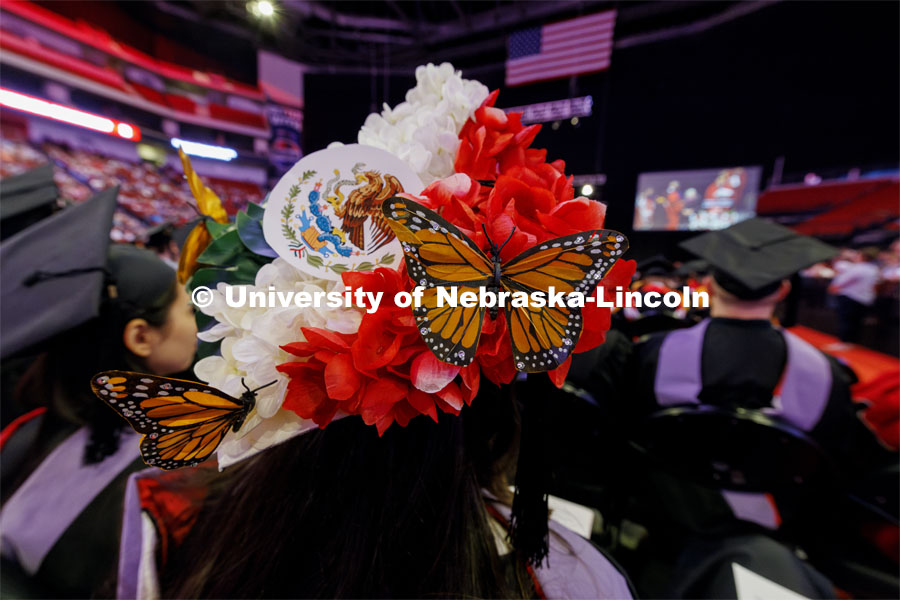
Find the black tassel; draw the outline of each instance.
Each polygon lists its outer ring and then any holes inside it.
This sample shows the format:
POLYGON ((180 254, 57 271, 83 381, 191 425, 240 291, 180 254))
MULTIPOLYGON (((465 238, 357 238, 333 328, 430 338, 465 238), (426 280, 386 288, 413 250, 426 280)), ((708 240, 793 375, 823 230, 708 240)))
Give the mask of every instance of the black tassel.
POLYGON ((107 267, 96 267, 81 268, 58 272, 51 272, 38 270, 30 274, 23 282, 26 287, 30 287, 44 281, 61 278, 75 276, 92 272, 101 271, 109 275, 107 267))
POLYGON ((523 395, 522 430, 515 482, 515 491, 510 522, 510 538, 515 549, 526 562, 533 566, 540 566, 548 554, 548 525, 549 511, 548 507, 549 469, 545 444, 545 424, 548 413, 547 406, 556 392, 555 387, 547 374, 539 373, 529 376, 523 395))

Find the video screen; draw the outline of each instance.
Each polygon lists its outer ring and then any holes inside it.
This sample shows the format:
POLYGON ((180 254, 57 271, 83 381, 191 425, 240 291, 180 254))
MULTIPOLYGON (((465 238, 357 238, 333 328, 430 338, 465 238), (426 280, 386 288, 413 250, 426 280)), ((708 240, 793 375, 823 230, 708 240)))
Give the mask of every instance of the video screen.
POLYGON ((709 230, 726 228, 738 222, 755 216, 756 206, 762 167, 734 167, 718 169, 645 173, 639 174, 634 219, 634 230, 709 230))

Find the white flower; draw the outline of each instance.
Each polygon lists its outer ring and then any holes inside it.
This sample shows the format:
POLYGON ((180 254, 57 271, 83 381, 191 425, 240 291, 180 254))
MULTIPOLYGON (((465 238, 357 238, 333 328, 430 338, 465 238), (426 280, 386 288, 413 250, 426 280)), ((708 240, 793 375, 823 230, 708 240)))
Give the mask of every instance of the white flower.
POLYGON ((437 66, 430 64, 416 68, 417 86, 407 93, 406 100, 392 109, 386 103, 381 114, 370 114, 358 135, 359 143, 387 150, 406 162, 418 175, 424 185, 453 174, 459 143, 458 135, 463 126, 488 95, 488 89, 478 81, 465 80, 448 62, 437 66))
MULTIPOLYGON (((215 318, 217 324, 197 336, 206 341, 221 340, 221 355, 204 358, 197 363, 194 370, 197 377, 228 394, 238 397, 248 388, 253 389, 276 382, 256 392, 256 406, 237 433, 229 432, 217 450, 221 468, 257 452, 266 446, 276 444, 316 426, 281 408, 289 379, 276 370, 276 365, 300 359, 282 350, 280 346, 305 339, 301 327, 317 327, 345 333, 357 332, 362 317, 360 309, 340 307, 250 307, 248 301, 242 307, 230 307, 226 301, 227 287, 221 283, 213 293, 213 302, 202 311, 215 318)), ((344 289, 343 282, 320 279, 298 271, 281 257, 257 271, 255 285, 246 286, 247 298, 255 291, 269 292, 270 287, 282 293, 304 291, 312 293, 344 289)))

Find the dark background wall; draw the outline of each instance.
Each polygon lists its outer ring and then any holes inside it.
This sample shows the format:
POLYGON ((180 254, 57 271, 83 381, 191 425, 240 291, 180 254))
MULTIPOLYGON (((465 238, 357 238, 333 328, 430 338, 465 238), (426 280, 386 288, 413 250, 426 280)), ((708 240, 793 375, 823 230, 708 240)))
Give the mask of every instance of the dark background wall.
MULTIPOLYGON (((479 68, 472 77, 501 90, 498 106, 510 106, 588 94, 594 96, 594 113, 574 127, 566 121, 555 132, 547 123, 534 144, 548 148, 548 157, 566 159, 568 173, 604 173, 609 177, 601 198, 608 204, 607 226, 629 234, 636 258, 669 249, 689 234, 631 232, 636 180, 639 172, 744 165, 762 165, 766 182, 779 155, 785 157, 785 171, 798 173, 878 164, 897 165, 900 97, 897 24, 900 20, 900 2, 782 2, 699 34, 615 51, 610 72, 578 78, 504 89, 502 64, 479 68)), ((410 77, 381 77, 306 75, 305 151, 310 152, 324 147, 333 140, 352 142, 365 117, 385 100, 393 106, 416 81, 410 77)))

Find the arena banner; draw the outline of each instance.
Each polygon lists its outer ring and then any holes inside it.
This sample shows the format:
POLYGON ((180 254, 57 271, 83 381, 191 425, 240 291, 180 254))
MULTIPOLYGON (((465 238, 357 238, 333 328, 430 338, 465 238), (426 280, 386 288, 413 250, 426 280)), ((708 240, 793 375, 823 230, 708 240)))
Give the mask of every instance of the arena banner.
POLYGON ((271 131, 268 151, 270 166, 270 178, 279 178, 297 162, 303 157, 302 146, 302 128, 303 114, 302 110, 270 102, 266 107, 266 115, 271 131))
POLYGON ((276 181, 302 157, 303 81, 303 67, 299 63, 265 51, 258 51, 258 76, 260 89, 265 93, 268 102, 266 112, 268 123, 271 131, 269 140, 270 176, 276 181))

